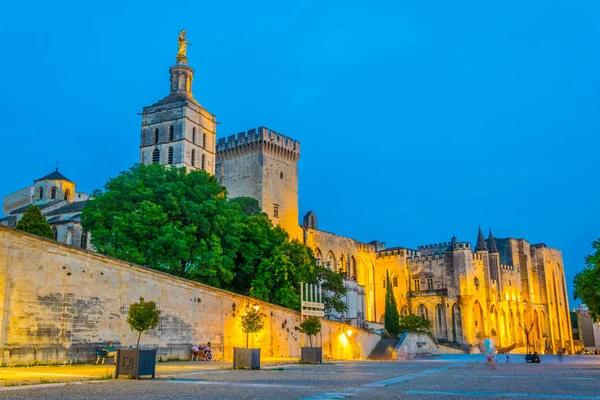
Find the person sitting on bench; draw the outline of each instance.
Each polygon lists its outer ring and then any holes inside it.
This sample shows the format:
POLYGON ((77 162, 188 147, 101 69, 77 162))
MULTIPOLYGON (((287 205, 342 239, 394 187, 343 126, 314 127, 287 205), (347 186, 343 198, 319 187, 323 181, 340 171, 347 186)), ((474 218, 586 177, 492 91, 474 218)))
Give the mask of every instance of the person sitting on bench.
POLYGON ((107 357, 116 357, 117 352, 114 346, 114 345, 113 341, 109 341, 108 344, 108 346, 102 349, 106 352, 107 357))

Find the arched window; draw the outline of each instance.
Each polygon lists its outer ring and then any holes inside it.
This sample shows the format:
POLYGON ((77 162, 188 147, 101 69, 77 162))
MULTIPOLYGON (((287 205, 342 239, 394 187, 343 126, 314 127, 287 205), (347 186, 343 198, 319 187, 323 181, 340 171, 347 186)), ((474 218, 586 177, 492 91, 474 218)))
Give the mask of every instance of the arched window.
POLYGON ((477 290, 479 289, 479 287, 480 283, 478 278, 476 276, 474 279, 474 284, 477 290))
POLYGON ((152 154, 152 162, 155 163, 159 163, 160 159, 160 152, 158 148, 155 148, 152 154))
POLYGON ((173 164, 173 148, 171 147, 169 147, 168 152, 168 164, 173 164))
POLYGON ((196 165, 196 153, 195 149, 192 149, 191 154, 191 165, 194 166, 196 165))
POLYGON ((80 248, 83 249, 87 249, 88 233, 85 231, 83 231, 81 237, 80 248))
POLYGON ((155 128, 153 134, 153 144, 158 144, 159 138, 159 129, 157 128, 155 128))
POLYGON ((50 194, 51 199, 56 199, 57 189, 56 187, 52 187, 51 190, 51 196, 50 194))
POLYGON ((56 227, 53 227, 52 229, 54 236, 54 240, 57 240, 58 238, 58 232, 56 227))
POLYGON ((203 137, 203 142, 202 147, 205 148, 206 148, 207 140, 206 134, 204 132, 203 137))
POLYGON ((169 141, 173 141, 174 137, 174 127, 175 126, 171 125, 169 127, 169 141))
POLYGON ((193 144, 196 144, 196 127, 193 127, 192 132, 192 140, 193 144))
POLYGON ((398 277, 397 275, 393 275, 392 278, 392 286, 394 287, 398 287, 398 277))
POLYGON ((206 170, 205 159, 205 154, 202 154, 201 165, 202 170, 206 170))
POLYGON ((70 201, 71 195, 70 190, 68 189, 66 189, 64 193, 64 200, 69 201, 70 201))
POLYGON ((422 304, 418 307, 417 312, 417 314, 421 317, 425 319, 428 319, 428 314, 427 310, 423 304, 422 304))
POLYGON ((43 188, 41 187, 39 187, 38 194, 38 198, 41 199, 43 198, 43 188))

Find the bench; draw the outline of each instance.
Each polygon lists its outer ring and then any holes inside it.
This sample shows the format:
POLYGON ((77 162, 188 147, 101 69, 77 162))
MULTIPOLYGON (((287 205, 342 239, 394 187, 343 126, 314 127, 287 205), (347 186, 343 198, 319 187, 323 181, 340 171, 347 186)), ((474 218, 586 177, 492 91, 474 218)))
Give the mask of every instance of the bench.
POLYGON ((102 363, 100 364, 104 365, 105 361, 107 358, 114 359, 114 357, 109 357, 107 354, 106 350, 100 348, 96 350, 96 354, 97 358, 96 360, 96 364, 98 364, 101 359, 102 361, 102 363))

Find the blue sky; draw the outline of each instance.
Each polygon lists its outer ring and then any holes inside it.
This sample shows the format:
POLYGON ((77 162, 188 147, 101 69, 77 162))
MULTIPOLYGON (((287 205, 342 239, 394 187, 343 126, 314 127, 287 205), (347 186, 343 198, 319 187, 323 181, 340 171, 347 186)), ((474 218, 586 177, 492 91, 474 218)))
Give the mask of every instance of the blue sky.
POLYGON ((300 211, 315 210, 321 229, 367 241, 376 239, 408 247, 449 240, 454 234, 461 240, 475 242, 478 225, 492 228, 497 237, 521 237, 562 249, 569 284, 600 233, 598 158, 600 123, 600 58, 598 50, 600 3, 591 1, 465 2, 361 2, 347 1, 200 2, 196 1, 4 2, 0 16, 0 46, 3 50, 0 85, 2 196, 25 186, 53 170, 59 152, 61 172, 78 183, 78 190, 91 191, 138 160, 140 118, 137 112, 168 94, 168 68, 174 63, 179 29, 188 29, 190 65, 195 69, 194 96, 219 120, 218 137, 263 125, 302 141, 300 168, 300 211))

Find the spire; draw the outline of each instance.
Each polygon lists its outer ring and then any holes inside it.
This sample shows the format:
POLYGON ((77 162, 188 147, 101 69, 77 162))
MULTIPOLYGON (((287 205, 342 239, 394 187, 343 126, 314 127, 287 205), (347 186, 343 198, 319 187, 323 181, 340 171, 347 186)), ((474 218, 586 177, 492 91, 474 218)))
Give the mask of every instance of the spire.
POLYGON ((490 253, 498 253, 498 251, 495 240, 493 236, 491 228, 490 227, 488 241, 488 245, 490 253))
POLYGON ((479 228, 478 233, 477 244, 475 250, 476 252, 481 251, 486 251, 487 249, 486 242, 480 225, 479 228))

